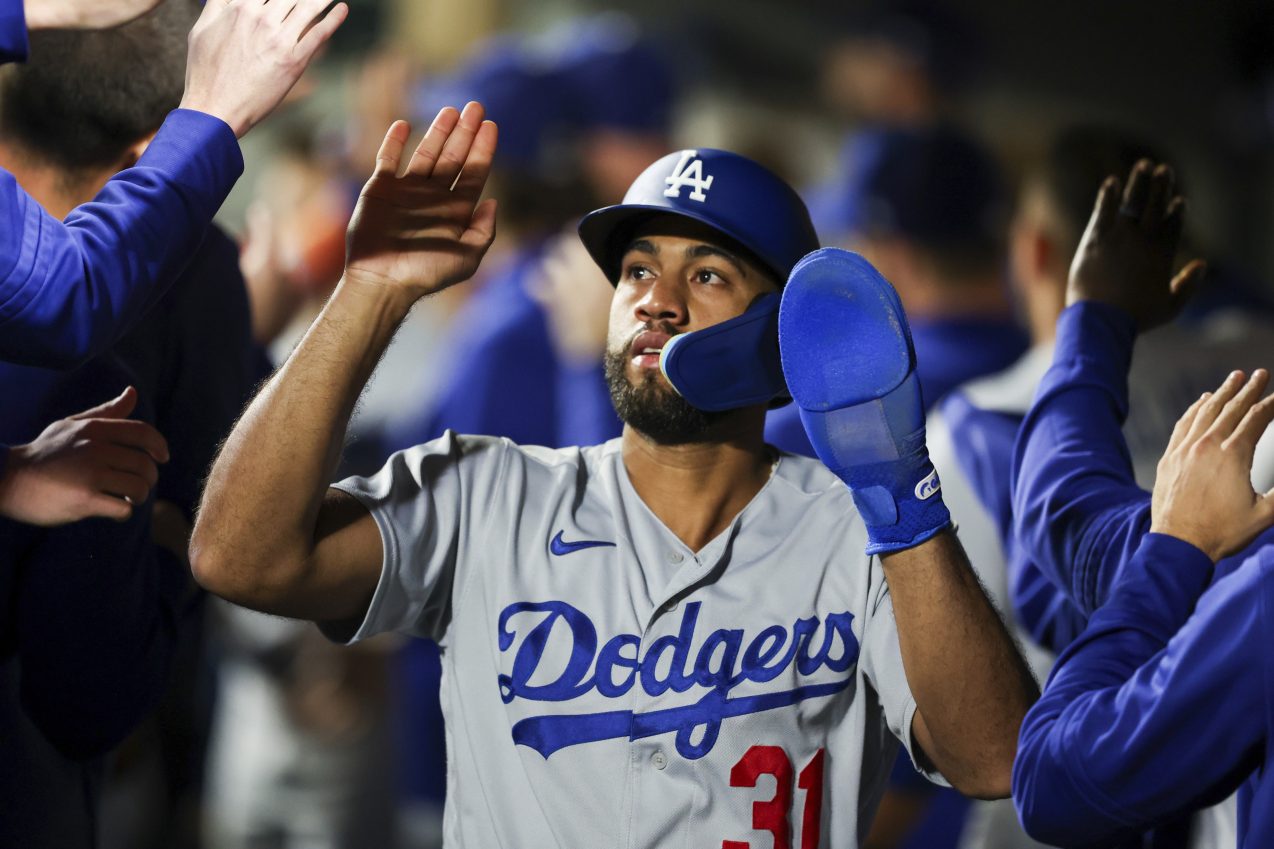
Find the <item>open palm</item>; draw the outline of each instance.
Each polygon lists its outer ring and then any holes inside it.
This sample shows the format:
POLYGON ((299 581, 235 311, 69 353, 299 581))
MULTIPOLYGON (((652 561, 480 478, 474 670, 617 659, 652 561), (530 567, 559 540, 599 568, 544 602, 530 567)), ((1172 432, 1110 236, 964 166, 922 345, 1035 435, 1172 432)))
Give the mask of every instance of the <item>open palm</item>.
POLYGON ((400 164, 410 129, 402 120, 391 126, 379 151, 375 171, 360 195, 347 235, 346 275, 368 283, 397 287, 414 300, 471 277, 495 236, 495 200, 479 201, 491 167, 497 136, 495 124, 485 120, 482 105, 470 102, 461 113, 449 107, 439 113, 400 176, 400 164))

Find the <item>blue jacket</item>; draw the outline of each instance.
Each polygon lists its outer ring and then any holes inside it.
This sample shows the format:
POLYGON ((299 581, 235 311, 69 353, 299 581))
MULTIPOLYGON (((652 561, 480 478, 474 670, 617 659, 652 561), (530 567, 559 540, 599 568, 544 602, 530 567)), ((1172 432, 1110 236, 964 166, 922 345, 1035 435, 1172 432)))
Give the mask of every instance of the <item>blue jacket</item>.
MULTIPOLYGON (((1032 630, 1053 628, 1058 648, 1067 645, 1040 701, 1023 724, 1013 790, 1024 824, 1039 838, 1068 845, 1103 844, 1226 797, 1241 782, 1228 772, 1213 783, 1197 780, 1209 771, 1172 773, 1162 762, 1164 757, 1188 758, 1204 751, 1215 767, 1246 776, 1260 763, 1221 746, 1195 748, 1195 742, 1208 739, 1202 720, 1223 730, 1231 710, 1246 710, 1250 675, 1218 680, 1199 690, 1201 676, 1175 671, 1172 646, 1165 657, 1156 654, 1171 640, 1175 646, 1195 624, 1172 637, 1190 615, 1195 600, 1215 578, 1216 585, 1204 598, 1221 598, 1234 585, 1228 576, 1249 569, 1246 559, 1274 542, 1274 530, 1265 532, 1247 551, 1205 570, 1178 567, 1201 582, 1196 586, 1154 584, 1179 563, 1197 563, 1201 554, 1177 540, 1150 534, 1150 494, 1136 485, 1121 427, 1128 410, 1127 373, 1136 332, 1132 319, 1121 310, 1089 302, 1067 308, 1059 320, 1054 361, 1019 432, 1012 468, 1013 548, 1036 569, 1029 598, 1015 589, 1015 611, 1032 630), (1182 712, 1157 722, 1154 709, 1180 698, 1208 700, 1193 722, 1182 712), (1153 745, 1164 747, 1162 757, 1149 757, 1121 734, 1159 733, 1153 745), (1086 782, 1094 776, 1117 776, 1094 790, 1086 782), (1162 593, 1162 610, 1152 609, 1153 592, 1162 593), (1076 781, 1078 796, 1058 787, 1076 781)), ((1240 796, 1240 836, 1246 846, 1265 846, 1272 833, 1246 834, 1242 821, 1263 822, 1260 796, 1240 796)), ((1234 652, 1242 627, 1224 637, 1222 620, 1208 621, 1199 651, 1234 652)))
POLYGON ((1267 694, 1274 683, 1274 664, 1267 649, 1274 634, 1273 547, 1264 546, 1228 576, 1211 586, 1212 563, 1201 551, 1174 537, 1148 533, 1126 565, 1107 602, 1093 615, 1084 633, 1061 654, 1042 696, 1024 719, 1013 774, 1013 795, 1024 826, 1037 839, 1062 846, 1103 845, 1138 832, 1173 815, 1218 803, 1247 781, 1239 803, 1239 847, 1274 846, 1274 783, 1267 781, 1274 752, 1268 745, 1274 708, 1267 694))

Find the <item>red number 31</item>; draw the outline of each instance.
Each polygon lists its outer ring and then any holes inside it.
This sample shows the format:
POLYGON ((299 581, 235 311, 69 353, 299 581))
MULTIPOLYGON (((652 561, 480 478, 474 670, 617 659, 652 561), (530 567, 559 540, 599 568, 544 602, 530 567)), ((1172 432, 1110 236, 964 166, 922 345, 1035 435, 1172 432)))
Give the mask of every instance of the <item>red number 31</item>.
MULTIPOLYGON (((793 766, 786 752, 779 746, 755 745, 750 748, 730 771, 730 783, 732 787, 756 787, 760 775, 772 775, 776 782, 776 792, 771 800, 754 802, 752 829, 769 832, 773 835, 773 849, 791 849, 791 831, 788 815, 793 799, 792 777, 793 766)), ((821 809, 823 792, 824 750, 820 748, 813 758, 800 772, 797 785, 805 794, 801 823, 800 849, 817 849, 820 837, 821 809)), ((745 841, 723 840, 720 849, 751 849, 751 844, 745 841)))

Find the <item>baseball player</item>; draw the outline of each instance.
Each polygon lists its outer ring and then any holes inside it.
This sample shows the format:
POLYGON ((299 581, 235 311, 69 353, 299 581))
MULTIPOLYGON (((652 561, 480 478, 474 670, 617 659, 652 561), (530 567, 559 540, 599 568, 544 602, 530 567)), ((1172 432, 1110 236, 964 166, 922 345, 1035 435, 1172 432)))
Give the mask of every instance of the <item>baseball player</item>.
POLYGON ((859 256, 819 250, 803 205, 789 186, 750 160, 722 151, 681 151, 655 162, 620 203, 583 220, 580 235, 616 287, 605 359, 624 434, 598 447, 551 450, 453 434, 393 456, 377 475, 328 487, 350 409, 396 326, 418 298, 471 275, 494 235, 495 202, 478 200, 495 147, 495 128, 472 103, 461 113, 443 109, 397 178, 408 129, 392 126, 354 214, 343 282, 290 359, 247 410, 213 467, 192 542, 192 564, 200 583, 234 603, 318 622, 334 638, 355 641, 389 629, 435 638, 442 648, 449 759, 445 839, 452 846, 857 846, 869 823, 899 740, 924 772, 977 796, 1006 793, 1015 732, 1035 687, 963 557, 925 452, 915 361, 896 294, 859 256), (773 452, 762 440, 765 408, 784 390, 784 376, 824 463, 773 452), (777 319, 783 371, 773 354, 776 303, 790 274, 777 319))

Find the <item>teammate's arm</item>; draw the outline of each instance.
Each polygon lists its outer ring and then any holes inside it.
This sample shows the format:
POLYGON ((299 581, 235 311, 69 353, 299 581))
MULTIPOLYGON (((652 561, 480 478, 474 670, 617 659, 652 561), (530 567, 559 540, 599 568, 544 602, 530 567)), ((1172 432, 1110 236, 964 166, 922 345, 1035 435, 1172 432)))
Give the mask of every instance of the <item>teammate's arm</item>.
POLYGON ((292 617, 340 622, 362 616, 378 581, 383 555, 381 537, 369 513, 349 495, 329 489, 354 403, 399 324, 417 299, 471 276, 495 235, 495 201, 479 202, 495 151, 496 125, 483 121, 483 107, 471 102, 461 114, 450 108, 441 111, 398 177, 409 127, 398 121, 389 130, 351 220, 345 274, 329 302, 293 354, 251 404, 230 435, 213 465, 191 541, 191 564, 198 582, 213 592, 243 606, 292 617))
POLYGON ((1024 825, 1035 838, 1060 845, 1087 845, 1134 833, 1167 817, 1219 801, 1235 789, 1259 764, 1264 748, 1268 659, 1271 560, 1266 548, 1226 578, 1210 586, 1215 560, 1246 547, 1255 535, 1274 521, 1274 500, 1251 490, 1251 463, 1256 442, 1274 416, 1274 399, 1258 400, 1268 377, 1259 371, 1246 384, 1234 375, 1215 393, 1196 402, 1179 422, 1158 471, 1154 496, 1154 524, 1104 606, 1095 613, 1083 634, 1061 655, 1046 691, 1024 720, 1012 793, 1024 825))
POLYGON ((1054 364, 1046 375, 1019 434, 1012 474, 1015 534, 1030 558, 1087 614, 1103 603, 1123 564, 1128 563, 1150 524, 1150 495, 1137 486, 1121 428, 1128 406, 1127 374, 1136 333, 1155 327, 1171 316, 1204 269, 1198 261, 1188 264, 1175 278, 1170 274, 1181 232, 1185 201, 1176 195, 1171 169, 1142 161, 1131 171, 1124 191, 1114 176, 1103 185, 1071 268, 1067 296, 1069 305, 1059 320, 1054 364))

